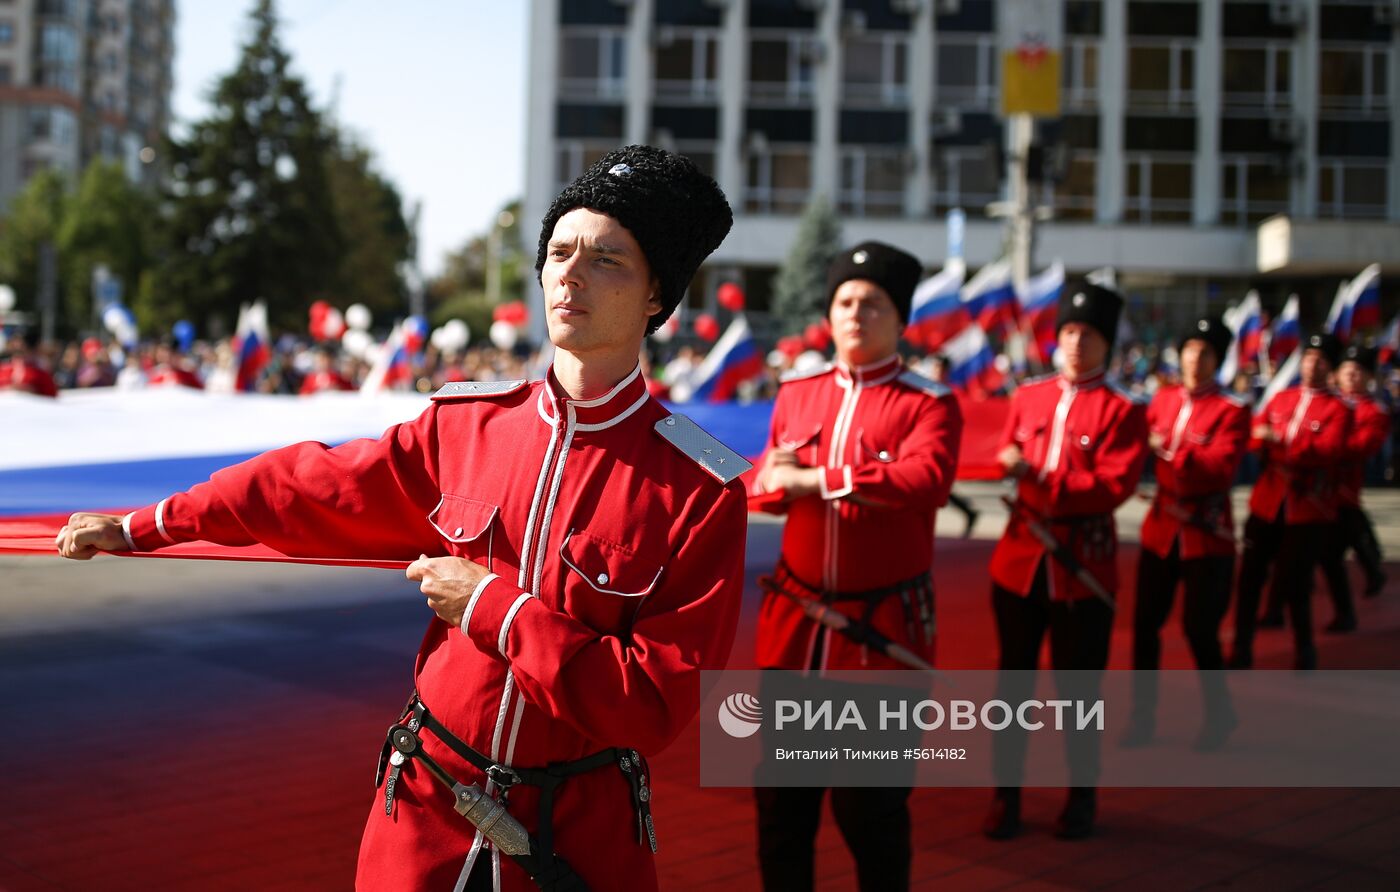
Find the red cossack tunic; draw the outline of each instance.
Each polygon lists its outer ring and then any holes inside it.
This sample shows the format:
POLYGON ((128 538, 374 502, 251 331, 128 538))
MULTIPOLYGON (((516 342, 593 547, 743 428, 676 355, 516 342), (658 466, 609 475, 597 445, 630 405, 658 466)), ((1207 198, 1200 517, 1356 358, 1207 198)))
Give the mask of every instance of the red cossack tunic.
POLYGON ((1283 390, 1268 402, 1254 420, 1255 426, 1267 424, 1280 440, 1267 444, 1252 439, 1251 445, 1264 451, 1265 467, 1252 492, 1250 503, 1250 513, 1271 522, 1277 519, 1289 524, 1330 523, 1336 519, 1338 500, 1336 482, 1337 465, 1348 458, 1351 449, 1352 413, 1346 402, 1335 391, 1300 387, 1283 390))
MULTIPOLYGON (((417 419, 391 428, 378 440, 359 440, 337 447, 303 442, 215 473, 209 481, 128 516, 124 529, 138 550, 196 538, 236 546, 260 541, 291 555, 415 559, 421 554, 463 556, 494 571, 475 589, 459 630, 433 617, 416 660, 416 687, 423 701, 448 729, 476 750, 509 766, 542 767, 620 745, 651 755, 667 746, 697 713, 700 668, 723 668, 734 636, 741 601, 746 517, 742 485, 720 481, 749 465, 712 439, 705 458, 691 458, 666 434, 690 424, 653 401, 636 371, 604 397, 581 402, 558 397, 555 384, 509 382, 456 384, 417 419)), ((396 787, 394 813, 386 817, 382 791, 373 804, 361 846, 357 887, 377 890, 452 889, 478 861, 499 871, 498 889, 535 889, 525 872, 495 851, 452 807, 453 797, 416 761, 408 762, 396 787)), ((594 890, 655 889, 653 853, 640 839, 631 790, 616 765, 566 779, 555 794, 554 847, 594 890)), ((423 748, 457 779, 493 790, 487 778, 425 731, 423 748)), ((538 788, 521 785, 511 791, 508 810, 538 835, 538 788)))
POLYGON ((1159 434, 1166 442, 1156 454, 1155 467, 1158 491, 1141 527, 1141 547, 1165 558, 1179 538, 1179 557, 1184 560, 1208 556, 1233 555, 1235 542, 1224 533, 1234 531, 1229 491, 1249 443, 1251 415, 1247 403, 1212 383, 1193 394, 1181 385, 1159 388, 1147 410, 1149 432, 1159 434), (1199 519, 1199 523, 1182 520, 1182 514, 1199 519), (1215 535, 1201 525, 1220 529, 1215 535))
POLYGON ((40 366, 22 359, 13 359, 8 362, 0 364, 0 390, 14 390, 56 399, 58 392, 54 378, 47 370, 40 366))
POLYGON ((204 389, 203 383, 195 372, 183 367, 165 364, 157 367, 150 375, 147 382, 148 387, 176 386, 200 390, 204 389))
MULTIPOLYGON (((1133 494, 1147 456, 1147 421, 1144 407, 1097 372, 1073 382, 1058 374, 1026 382, 1014 392, 1000 447, 1018 444, 1031 471, 1019 480, 1018 500, 1046 523, 1049 530, 1110 593, 1117 591, 1116 531, 1111 514, 1133 494)), ((1052 600, 1094 598, 1092 591, 1051 558, 1018 511, 1012 515, 991 559, 990 573, 995 584, 1023 596, 1030 593, 1041 560, 1051 560, 1048 575, 1049 595, 1052 600)))
POLYGON ((350 391, 354 389, 353 385, 337 372, 333 370, 314 371, 305 377, 299 390, 299 395, 310 395, 325 391, 350 391))
POLYGON ((1390 434, 1391 417, 1388 408, 1368 394, 1357 394, 1344 397, 1352 402, 1353 418, 1353 432, 1348 442, 1351 447, 1349 458, 1340 465, 1338 477, 1338 494, 1341 504, 1352 507, 1360 507, 1365 465, 1368 460, 1381 449, 1390 434))
MULTIPOLYGON (((898 355, 866 367, 833 366, 809 375, 790 378, 778 391, 767 449, 795 450, 802 466, 824 468, 819 494, 782 502, 750 485, 751 506, 787 516, 780 552, 791 573, 809 587, 830 592, 860 592, 885 587, 932 570, 935 513, 946 502, 955 476, 963 421, 957 400, 947 388, 904 369, 898 355)), ((814 652, 823 668, 905 668, 808 619, 798 604, 771 594, 763 601, 757 630, 756 657, 759 668, 805 669, 812 665, 814 652)), ((934 644, 919 628, 911 629, 901 597, 883 599, 871 617, 872 628, 932 662, 934 644)), ((865 612, 860 602, 838 601, 832 606, 858 620, 865 612)))

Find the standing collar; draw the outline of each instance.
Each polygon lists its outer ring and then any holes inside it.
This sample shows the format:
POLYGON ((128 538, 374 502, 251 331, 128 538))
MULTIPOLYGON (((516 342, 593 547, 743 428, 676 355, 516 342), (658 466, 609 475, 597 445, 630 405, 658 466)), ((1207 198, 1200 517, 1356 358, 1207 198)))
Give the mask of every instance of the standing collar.
POLYGON ((1183 388, 1191 398, 1197 399, 1217 392, 1221 390, 1221 386, 1217 380, 1213 379, 1208 379, 1206 383, 1195 389, 1186 389, 1183 383, 1183 388))
POLYGON ((1062 371, 1059 375, 1059 382, 1062 389, 1070 389, 1085 390, 1094 388, 1104 384, 1106 377, 1106 371, 1104 366, 1100 366, 1081 375, 1074 381, 1069 380, 1062 371))
POLYGON ((562 390, 551 367, 538 397, 538 412, 545 423, 555 424, 557 419, 571 415, 578 430, 602 430, 619 422, 639 409, 650 398, 639 364, 603 396, 587 400, 576 400, 559 394, 562 390))
POLYGON ((891 380, 903 370, 902 362, 899 354, 895 353, 886 358, 866 365, 850 366, 838 359, 834 364, 838 381, 844 386, 853 381, 863 386, 871 386, 891 380))

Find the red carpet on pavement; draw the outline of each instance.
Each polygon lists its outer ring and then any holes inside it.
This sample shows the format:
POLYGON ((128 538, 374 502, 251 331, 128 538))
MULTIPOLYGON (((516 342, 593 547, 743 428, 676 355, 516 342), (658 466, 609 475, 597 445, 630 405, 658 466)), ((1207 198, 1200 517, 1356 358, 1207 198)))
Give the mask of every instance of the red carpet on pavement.
MULTIPOLYGON (((372 805, 372 774, 382 735, 406 693, 422 615, 414 609, 377 606, 324 613, 266 614, 212 628, 0 639, 0 708, 11 758, 0 801, 0 890, 209 890, 344 889, 351 887, 361 826, 372 805)), ((1048 831, 1063 796, 1057 790, 1026 791, 1027 833, 1010 843, 989 842, 978 831, 989 792, 981 789, 926 789, 914 794, 915 887, 954 890, 1005 889, 1378 889, 1400 889, 1400 790, 1104 790, 1100 798, 1100 833, 1086 842, 1059 842, 1048 831)), ((662 888, 736 891, 757 888, 752 799, 748 790, 698 788, 698 736, 694 726, 653 764, 662 888)), ((991 541, 940 541, 936 577, 939 594, 939 663, 947 668, 992 668, 996 653, 985 571, 991 541)), ((1360 605, 1362 630, 1350 636, 1319 636, 1323 668, 1398 668, 1400 623, 1377 631, 1374 616, 1400 598, 1400 584, 1360 605)), ((821 889, 854 889, 853 865, 828 814, 819 838, 818 871, 821 889)), ((1255 651, 1262 668, 1285 668, 1292 660, 1286 632, 1263 632, 1255 651)), ((1131 592, 1124 591, 1114 633, 1112 665, 1126 669, 1130 653, 1131 592)), ((734 665, 749 666, 757 598, 751 578, 734 665)), ((1165 668, 1191 667, 1176 616, 1164 634, 1165 668)), ((1135 548, 1123 553, 1124 580, 1132 580, 1135 548)))

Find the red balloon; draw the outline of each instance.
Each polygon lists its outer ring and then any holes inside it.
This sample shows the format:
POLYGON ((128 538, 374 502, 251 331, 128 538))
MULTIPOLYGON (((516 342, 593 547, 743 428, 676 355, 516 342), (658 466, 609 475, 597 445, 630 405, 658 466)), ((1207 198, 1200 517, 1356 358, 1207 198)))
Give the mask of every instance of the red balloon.
POLYGON ((325 300, 317 300, 310 307, 309 312, 310 322, 314 328, 319 321, 323 320, 330 309, 330 305, 325 300))
POLYGON ((522 301, 512 301, 493 307, 493 321, 503 321, 515 326, 519 326, 525 323, 528 315, 526 307, 522 301))
POLYGON ((699 337, 708 342, 716 341, 720 333, 719 324, 715 318, 708 314, 700 314, 695 317, 693 324, 694 331, 699 337))
POLYGON ((821 322, 812 322, 805 328, 802 338, 805 345, 812 349, 820 351, 825 349, 831 343, 831 335, 828 326, 821 322))
POLYGON ((719 305, 732 312, 738 312, 744 309, 746 298, 743 290, 738 284, 727 282, 720 285, 717 291, 717 300, 719 305))
POLYGON ((790 335, 779 339, 776 345, 776 349, 781 353, 790 359, 794 359, 804 351, 805 347, 802 336, 796 335, 790 335))

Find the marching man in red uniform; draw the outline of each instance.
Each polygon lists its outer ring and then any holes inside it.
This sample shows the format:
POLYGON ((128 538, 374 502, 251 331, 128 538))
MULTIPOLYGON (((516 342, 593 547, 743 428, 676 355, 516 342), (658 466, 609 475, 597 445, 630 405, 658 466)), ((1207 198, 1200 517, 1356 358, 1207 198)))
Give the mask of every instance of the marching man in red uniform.
POLYGON ((1232 333, 1218 317, 1201 318, 1185 335, 1180 346, 1181 384, 1158 389, 1148 408, 1149 443, 1156 457, 1157 493, 1142 526, 1134 615, 1134 699, 1132 719, 1124 744, 1143 745, 1154 737, 1161 630, 1170 614, 1178 582, 1184 583, 1183 627, 1198 669, 1208 670, 1202 677, 1206 720, 1197 743, 1202 748, 1218 748, 1235 723, 1221 672, 1225 665, 1218 630, 1228 608, 1236 553, 1229 491, 1249 441, 1250 413, 1248 406, 1216 383, 1218 364, 1232 341, 1232 333))
POLYGON ((1386 578, 1381 566, 1380 548, 1370 521, 1361 503, 1366 462, 1382 448, 1390 434, 1390 412, 1370 392, 1369 386, 1376 367, 1376 349, 1352 345, 1346 348, 1336 375, 1338 390, 1351 404, 1353 412, 1353 433, 1348 442, 1349 456, 1338 468, 1338 517, 1323 552, 1321 563, 1334 605, 1334 618, 1327 631, 1348 632, 1356 629, 1356 615, 1344 559, 1347 549, 1354 549, 1366 577, 1365 595, 1372 598, 1382 590, 1386 578))
POLYGON ((1328 377, 1341 359, 1342 344, 1333 334, 1314 334, 1306 341, 1300 364, 1301 384, 1276 394, 1255 417, 1251 445, 1264 453, 1265 467, 1251 494, 1238 589, 1235 620, 1236 634, 1229 664, 1233 669, 1253 666, 1253 640, 1261 594, 1270 563, 1274 563, 1271 599, 1279 614, 1267 616, 1260 626, 1282 625, 1282 610, 1286 604, 1294 633, 1296 669, 1314 669, 1317 665, 1310 605, 1314 574, 1328 525, 1337 519, 1336 466, 1349 456, 1352 423, 1350 406, 1328 386, 1328 377))
MULTIPOLYGON (((800 670, 904 668, 860 636, 867 628, 932 663, 934 651, 932 568, 935 512, 947 499, 955 475, 962 425, 958 403, 948 388, 905 369, 896 350, 922 268, 916 258, 883 243, 867 242, 839 256, 828 272, 828 314, 837 361, 819 370, 790 375, 778 390, 765 457, 751 487, 751 507, 788 515, 773 586, 762 604, 757 632, 757 665, 761 668, 800 670), (854 638, 811 620, 801 602, 811 600, 827 605, 853 621, 854 638)), ((832 807, 840 829, 855 858, 862 890, 908 888, 911 857, 908 788, 833 788, 832 807)), ((758 788, 759 856, 765 889, 812 889, 814 846, 825 788, 758 788)))
MULTIPOLYGON (((1013 394, 999 456, 1008 476, 1018 479, 1018 501, 991 559, 992 596, 1000 647, 1000 669, 1035 670, 1045 631, 1050 633, 1052 665, 1057 669, 1100 670, 1106 668, 1114 610, 1117 541, 1113 513, 1134 491, 1146 458, 1148 437, 1144 408, 1104 378, 1123 303, 1116 292, 1086 282, 1064 290, 1057 318, 1057 357, 1062 371, 1022 385, 1013 394), (1065 562, 1067 557, 1096 582, 1090 585, 1065 562), (1055 555, 1049 550, 1046 532, 1058 546, 1055 555)), ((999 786, 983 829, 989 838, 1008 839, 1020 833, 1020 786, 1027 742, 1025 732, 1015 726, 994 735, 993 760, 999 786)), ((1073 785, 1054 832, 1061 838, 1081 838, 1091 833, 1096 810, 1097 736, 1069 735, 1073 785)), ((1021 702, 1031 695, 1020 673, 1001 693, 1008 702, 1021 702)))
POLYGON ((636 361, 643 337, 672 313, 701 262, 724 239, 733 218, 723 195, 689 160, 650 147, 633 146, 611 152, 561 193, 544 218, 537 259, 555 360, 545 382, 465 382, 445 386, 419 418, 392 428, 378 441, 360 440, 332 449, 316 442, 290 446, 214 474, 210 481, 127 516, 75 515, 59 535, 60 552, 70 557, 198 539, 234 545, 262 542, 291 555, 380 557, 413 561, 408 570, 435 614, 417 657, 415 694, 384 744, 382 776, 362 841, 356 886, 363 889, 563 889, 576 877, 595 890, 656 889, 648 757, 668 745, 698 711, 700 667, 723 667, 735 632, 743 579, 746 501, 736 478, 749 465, 682 416, 670 414, 648 395, 636 361), (531 838, 521 849, 517 821, 531 838))

